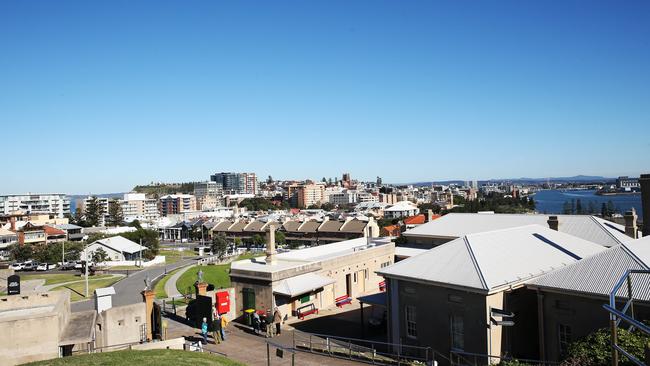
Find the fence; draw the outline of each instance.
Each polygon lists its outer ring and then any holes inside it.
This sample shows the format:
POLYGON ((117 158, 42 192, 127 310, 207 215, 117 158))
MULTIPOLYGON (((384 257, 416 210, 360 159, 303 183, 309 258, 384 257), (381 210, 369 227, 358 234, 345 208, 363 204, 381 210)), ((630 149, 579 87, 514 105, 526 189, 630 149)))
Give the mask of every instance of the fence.
POLYGON ((634 310, 634 302, 635 298, 646 301, 650 300, 650 270, 627 270, 609 294, 609 304, 602 305, 604 309, 609 312, 610 327, 611 331, 612 365, 617 366, 619 363, 619 353, 624 356, 636 365, 643 366, 650 362, 650 353, 647 348, 644 362, 634 356, 631 352, 621 347, 618 341, 618 328, 624 323, 629 325, 628 331, 636 329, 650 336, 650 327, 647 325, 635 319, 634 310), (619 309, 617 303, 617 298, 626 298, 623 307, 619 309), (623 290, 624 285, 627 291, 623 290))
POLYGON ((333 357, 342 358, 368 363, 375 365, 395 365, 399 366, 416 365, 433 365, 436 360, 446 360, 449 362, 448 358, 428 347, 412 346, 372 341, 361 339, 348 338, 328 335, 300 332, 294 330, 293 335, 293 349, 314 353, 319 353, 333 357))

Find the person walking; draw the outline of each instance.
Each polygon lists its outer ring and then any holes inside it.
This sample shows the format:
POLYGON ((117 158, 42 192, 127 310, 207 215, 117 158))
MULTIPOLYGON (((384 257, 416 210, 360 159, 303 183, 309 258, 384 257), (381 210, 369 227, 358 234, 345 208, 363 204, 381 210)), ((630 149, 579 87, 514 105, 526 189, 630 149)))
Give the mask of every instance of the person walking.
POLYGON ((219 314, 215 312, 214 317, 212 331, 215 344, 220 344, 221 342, 221 321, 220 316, 219 314))
POLYGON ((225 342, 225 330, 228 324, 228 319, 227 319, 225 314, 221 314, 220 317, 221 321, 221 325, 220 330, 221 339, 225 342))
POLYGON ((253 312, 252 318, 253 327, 255 334, 258 335, 260 334, 261 324, 260 317, 258 313, 257 312, 253 312))
POLYGON ((273 316, 273 321, 275 324, 275 331, 276 335, 280 335, 281 333, 281 329, 282 315, 278 307, 275 307, 275 310, 273 316))
POLYGON ((203 344, 207 344, 208 327, 207 318, 204 317, 202 320, 201 329, 201 331, 203 339, 203 344))
POLYGON ((266 314, 264 318, 266 325, 266 337, 268 338, 272 338, 275 334, 274 330, 275 330, 272 319, 273 319, 270 309, 268 309, 266 314))

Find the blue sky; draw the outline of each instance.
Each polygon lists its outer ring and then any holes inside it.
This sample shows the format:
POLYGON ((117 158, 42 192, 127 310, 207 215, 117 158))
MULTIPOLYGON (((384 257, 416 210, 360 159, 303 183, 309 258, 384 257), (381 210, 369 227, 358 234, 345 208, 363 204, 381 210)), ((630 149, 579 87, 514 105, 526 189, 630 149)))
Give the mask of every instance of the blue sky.
POLYGON ((16 1, 0 1, 0 124, 4 154, 0 193, 51 191, 77 193, 126 191, 139 182, 204 180, 214 171, 253 171, 262 177, 319 179, 350 171, 354 178, 371 179, 380 174, 386 182, 588 174, 612 176, 650 171, 650 4, 646 1, 328 1, 16 1))

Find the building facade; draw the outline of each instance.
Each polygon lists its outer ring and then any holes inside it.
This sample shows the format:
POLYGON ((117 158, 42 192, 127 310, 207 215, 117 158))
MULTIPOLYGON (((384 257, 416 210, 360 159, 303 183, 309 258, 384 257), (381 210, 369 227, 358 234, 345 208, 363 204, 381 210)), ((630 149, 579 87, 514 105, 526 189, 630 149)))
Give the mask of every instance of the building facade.
POLYGON ((30 213, 42 213, 53 214, 62 219, 66 214, 70 214, 70 202, 66 195, 62 194, 25 194, 23 195, 4 195, 0 196, 0 213, 8 214, 20 211, 30 213))
POLYGON ((160 198, 158 202, 158 205, 160 213, 163 216, 188 212, 195 211, 197 210, 196 199, 193 195, 183 194, 175 194, 173 195, 167 195, 160 198))

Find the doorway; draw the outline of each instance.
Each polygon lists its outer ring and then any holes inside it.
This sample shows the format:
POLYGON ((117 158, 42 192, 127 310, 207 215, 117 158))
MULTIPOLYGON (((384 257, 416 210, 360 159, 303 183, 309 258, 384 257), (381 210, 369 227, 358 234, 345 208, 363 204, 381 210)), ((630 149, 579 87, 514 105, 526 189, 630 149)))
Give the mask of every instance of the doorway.
POLYGON ((350 274, 346 274, 346 295, 351 297, 352 295, 352 275, 350 274))

